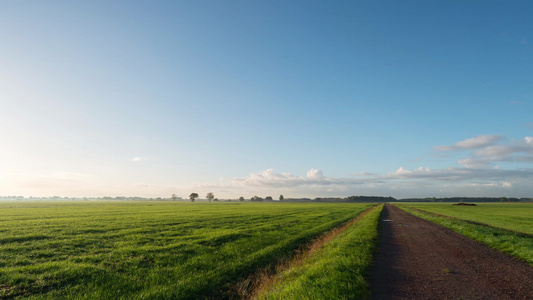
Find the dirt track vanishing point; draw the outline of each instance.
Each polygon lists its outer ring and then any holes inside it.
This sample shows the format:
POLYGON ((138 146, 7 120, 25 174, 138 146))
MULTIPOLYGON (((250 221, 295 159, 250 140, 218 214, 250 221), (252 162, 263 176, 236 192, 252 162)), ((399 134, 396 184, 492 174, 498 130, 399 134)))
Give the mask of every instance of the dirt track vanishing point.
POLYGON ((517 259, 508 256, 477 242, 473 241, 446 228, 411 215, 392 205, 386 205, 381 216, 381 232, 379 249, 371 275, 372 299, 533 299, 533 267, 517 259))

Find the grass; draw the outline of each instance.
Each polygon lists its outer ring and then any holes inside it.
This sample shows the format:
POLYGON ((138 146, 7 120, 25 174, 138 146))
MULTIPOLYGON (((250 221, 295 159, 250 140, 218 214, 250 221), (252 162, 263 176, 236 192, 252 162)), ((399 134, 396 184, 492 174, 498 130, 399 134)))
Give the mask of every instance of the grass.
POLYGON ((414 215, 449 228, 454 231, 467 237, 485 244, 492 248, 516 257, 532 265, 533 265, 533 235, 531 232, 533 225, 533 205, 529 204, 482 204, 473 207, 465 206, 452 206, 451 203, 445 204, 429 204, 412 203, 408 204, 397 205, 402 209, 414 215))
POLYGON ((479 223, 514 231, 533 235, 533 204, 527 203, 477 203, 477 206, 453 206, 452 203, 409 203, 408 206, 439 214, 479 223))
POLYGON ((364 299, 370 297, 370 289, 366 277, 373 261, 373 253, 377 246, 379 218, 383 205, 361 216, 361 218, 331 241, 325 244, 323 248, 315 251, 304 260, 279 274, 272 286, 264 290, 258 295, 257 299, 364 299))
POLYGON ((215 204, 164 202, 12 202, 0 204, 0 299, 193 299, 212 297, 228 297, 228 287, 256 271, 292 255, 297 248, 322 233, 357 216, 369 208, 371 204, 219 203, 215 204))

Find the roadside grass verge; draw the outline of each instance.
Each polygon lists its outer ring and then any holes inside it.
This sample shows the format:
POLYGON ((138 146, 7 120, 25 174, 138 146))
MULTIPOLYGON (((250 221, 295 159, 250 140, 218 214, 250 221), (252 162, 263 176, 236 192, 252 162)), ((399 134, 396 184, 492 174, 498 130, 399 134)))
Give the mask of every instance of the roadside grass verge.
POLYGON ((407 203, 403 205, 442 215, 454 217, 465 220, 519 232, 533 235, 533 204, 529 203, 476 203, 477 206, 455 206, 450 203, 407 203))
POLYGON ((439 224, 476 241, 483 243, 490 247, 498 250, 502 252, 518 258, 528 263, 533 266, 533 235, 514 231, 462 219, 450 216, 443 215, 402 204, 397 206, 407 212, 423 219, 439 224))
POLYGON ((377 246, 379 218, 384 205, 380 205, 362 215, 352 224, 330 241, 303 258, 291 263, 287 269, 283 270, 256 294, 256 299, 367 299, 370 295, 370 289, 366 278, 373 261, 373 254, 377 246))
POLYGON ((221 203, 135 202, 28 202, 24 203, 0 203, 0 299, 184 299, 231 298, 227 287, 255 272, 294 254, 296 249, 325 232, 356 217, 373 204, 262 203, 221 203))

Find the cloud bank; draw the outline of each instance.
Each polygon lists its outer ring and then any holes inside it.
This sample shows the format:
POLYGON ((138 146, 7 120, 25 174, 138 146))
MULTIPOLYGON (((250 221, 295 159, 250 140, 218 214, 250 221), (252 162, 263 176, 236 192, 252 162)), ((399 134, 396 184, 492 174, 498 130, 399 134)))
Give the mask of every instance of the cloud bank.
POLYGON ((474 149, 483 147, 491 145, 503 138, 502 136, 488 135, 479 135, 479 136, 461 141, 458 142, 451 146, 436 146, 435 149, 442 151, 454 151, 468 149, 474 149))
POLYGON ((521 140, 516 140, 506 139, 502 136, 488 135, 482 135, 459 142, 451 146, 438 146, 434 148, 438 151, 445 152, 453 151, 470 150, 469 156, 458 160, 457 163, 467 168, 488 168, 499 162, 510 162, 529 163, 533 162, 533 137, 526 136, 521 140))
POLYGON ((281 187, 285 188, 306 187, 319 187, 337 185, 356 184, 360 184, 364 183, 352 178, 333 178, 324 176, 322 170, 318 169, 310 169, 305 176, 296 176, 289 173, 275 173, 273 169, 268 169, 257 173, 253 173, 249 176, 244 178, 231 178, 232 184, 236 186, 267 187, 281 187))
POLYGON ((461 158, 455 163, 459 166, 435 169, 428 167, 422 167, 411 169, 400 167, 393 171, 382 174, 377 174, 362 172, 350 176, 340 177, 326 177, 321 169, 310 169, 305 176, 297 176, 290 173, 276 173, 272 168, 241 178, 231 178, 225 188, 291 191, 296 193, 311 194, 319 196, 349 194, 355 194, 394 195, 400 197, 449 196, 465 195, 478 196, 487 196, 504 195, 518 197, 533 197, 533 192, 530 187, 530 182, 533 182, 533 169, 530 165, 533 161, 533 137, 527 136, 520 140, 514 140, 496 135, 481 135, 452 144, 433 147, 437 152, 467 152, 466 157, 461 158), (515 163, 519 166, 505 169, 500 167, 498 163, 515 163))
MULTIPOLYGON (((420 197, 482 196, 533 197, 531 185, 533 181, 533 137, 527 136, 521 139, 512 139, 497 135, 481 135, 448 145, 444 145, 433 147, 439 157, 449 157, 452 153, 459 156, 449 162, 451 166, 436 168, 430 165, 412 168, 399 165, 389 172, 377 173, 363 171, 342 176, 329 176, 322 169, 312 168, 301 175, 290 173, 277 172, 273 169, 267 169, 252 173, 243 177, 223 178, 216 182, 181 185, 177 183, 163 183, 139 177, 139 182, 110 181, 93 174, 66 172, 36 175, 12 174, 0 174, 0 187, 5 191, 23 190, 32 193, 51 195, 86 196, 121 195, 152 197, 166 197, 175 193, 185 198, 192 192, 204 193, 213 192, 220 198, 232 198, 255 195, 276 197, 282 193, 286 198, 295 197, 316 197, 360 195, 392 196, 397 198, 420 197)), ((147 159, 143 157, 135 157, 130 161, 136 164, 147 159)), ((425 160, 415 160, 419 163, 425 160)))

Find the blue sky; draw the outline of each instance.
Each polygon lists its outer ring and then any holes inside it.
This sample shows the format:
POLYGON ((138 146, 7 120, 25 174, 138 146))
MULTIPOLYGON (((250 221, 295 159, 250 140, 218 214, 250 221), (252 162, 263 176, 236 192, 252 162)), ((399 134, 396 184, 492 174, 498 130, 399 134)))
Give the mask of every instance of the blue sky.
POLYGON ((378 195, 400 197, 458 196, 500 196, 533 197, 533 100, 533 4, 527 1, 4 1, 0 2, 0 140, 0 195, 49 196, 127 196, 168 197, 173 193, 185 197, 192 192, 213 192, 218 198, 259 196, 312 197, 325 196, 378 195))

